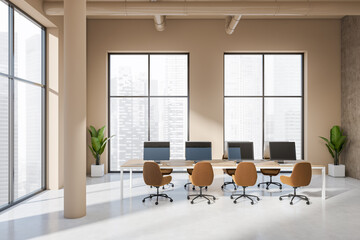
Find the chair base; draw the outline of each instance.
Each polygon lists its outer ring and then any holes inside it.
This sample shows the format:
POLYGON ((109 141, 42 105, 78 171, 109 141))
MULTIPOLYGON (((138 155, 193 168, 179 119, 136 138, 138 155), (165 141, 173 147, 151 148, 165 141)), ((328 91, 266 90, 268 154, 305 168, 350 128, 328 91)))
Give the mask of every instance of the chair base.
POLYGON ((166 194, 160 194, 159 191, 159 187, 155 187, 157 188, 157 193, 155 194, 151 194, 143 199, 142 202, 146 202, 144 201, 149 198, 149 199, 153 199, 151 198, 156 197, 156 200, 155 205, 158 205, 158 198, 160 197, 164 197, 170 199, 170 202, 173 202, 173 199, 166 194))
MULTIPOLYGON (((184 186, 184 188, 185 190, 187 186, 193 183, 188 182, 190 183, 186 183, 184 186)), ((193 184, 192 190, 195 190, 195 186, 193 184)), ((204 188, 207 190, 207 187, 204 188)))
POLYGON ((295 197, 302 199, 300 200, 305 200, 307 205, 311 204, 310 203, 308 197, 304 195, 296 194, 296 191, 297 187, 294 187, 294 194, 289 194, 280 196, 279 199, 281 202, 282 198, 287 197, 292 197, 291 202, 290 200, 290 205, 293 205, 293 201, 295 197))
POLYGON ((224 183, 221 187, 222 190, 225 186, 226 188, 226 185, 232 184, 234 186, 234 190, 238 190, 237 189, 235 182, 233 180, 230 182, 224 182, 224 183))
POLYGON ((258 187, 260 187, 260 185, 265 184, 266 186, 266 190, 269 190, 269 186, 272 184, 277 186, 281 189, 280 190, 282 189, 282 184, 278 182, 273 182, 272 180, 272 176, 270 176, 270 181, 268 182, 263 182, 258 184, 258 187))
POLYGON ((234 200, 234 204, 236 204, 238 199, 243 198, 241 197, 249 199, 250 200, 252 205, 254 204, 254 200, 251 198, 256 198, 257 201, 260 201, 260 198, 259 197, 254 195, 250 195, 245 193, 245 188, 247 187, 243 187, 243 193, 241 194, 233 194, 229 197, 232 199, 235 197, 233 196, 239 196, 234 200))
MULTIPOLYGON (((203 188, 205 187, 200 187, 200 192, 201 193, 197 194, 188 195, 187 198, 189 201, 191 196, 192 197, 194 196, 196 197, 191 200, 191 204, 193 204, 195 199, 200 198, 204 198, 208 200, 208 202, 206 203, 210 204, 211 202, 209 198, 209 197, 213 198, 214 202, 216 200, 215 196, 211 195, 205 194, 202 193, 202 188, 203 188)), ((206 186, 205 188, 207 188, 206 186)))

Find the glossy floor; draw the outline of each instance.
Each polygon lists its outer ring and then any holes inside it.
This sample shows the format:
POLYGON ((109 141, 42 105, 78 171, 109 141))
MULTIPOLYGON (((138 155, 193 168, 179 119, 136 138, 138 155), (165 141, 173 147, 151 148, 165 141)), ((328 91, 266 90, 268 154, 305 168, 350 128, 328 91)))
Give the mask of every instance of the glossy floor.
MULTIPOLYGON (((132 190, 128 189, 129 183, 128 174, 125 174, 124 190, 124 200, 120 202, 119 179, 119 174, 109 174, 102 178, 87 178, 87 216, 79 219, 63 219, 63 191, 46 191, 12 208, 0 213, 0 239, 98 239, 239 239, 360 239, 360 181, 350 178, 336 178, 327 177, 327 200, 323 201, 320 196, 321 175, 314 175, 310 186, 300 189, 299 193, 305 194, 310 197, 311 205, 306 205, 304 201, 297 201, 291 206, 288 199, 279 202, 278 195, 292 193, 292 188, 286 187, 280 192, 276 186, 272 186, 268 191, 263 188, 251 187, 248 192, 259 196, 261 200, 252 206, 248 200, 242 200, 236 205, 229 199, 233 189, 230 185, 226 190, 222 191, 220 187, 223 181, 223 174, 216 175, 215 181, 206 193, 216 195, 215 203, 208 205, 205 200, 198 200, 192 206, 186 198, 188 192, 193 193, 193 190, 184 190, 183 185, 187 180, 187 175, 183 173, 175 173, 172 178, 176 188, 169 188, 164 191, 175 200, 171 203, 167 200, 159 200, 159 206, 154 205, 154 200, 142 203, 142 199, 148 194, 156 191, 144 185, 141 174, 134 174, 132 190)), ((258 183, 264 178, 259 174, 258 183)))

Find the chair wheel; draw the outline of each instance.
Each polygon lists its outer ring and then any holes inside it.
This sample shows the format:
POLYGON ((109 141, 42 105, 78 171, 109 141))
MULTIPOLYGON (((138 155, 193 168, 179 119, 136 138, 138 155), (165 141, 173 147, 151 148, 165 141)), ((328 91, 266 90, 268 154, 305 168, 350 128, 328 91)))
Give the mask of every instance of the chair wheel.
POLYGON ((235 188, 234 186, 234 190, 237 190, 236 186, 235 188))
POLYGON ((158 202, 155 202, 155 205, 158 205, 158 202))
POLYGON ((306 202, 307 205, 310 205, 310 202, 306 202))
POLYGON ((214 196, 213 198, 214 202, 216 199, 214 196))
POLYGON ((165 189, 164 185, 162 188, 163 189, 165 189))
POLYGON ((260 184, 258 184, 258 187, 260 187, 260 184))
POLYGON ((231 194, 230 199, 233 199, 233 196, 231 194))
POLYGON ((151 199, 152 199, 152 197, 148 197, 151 199))
POLYGON ((266 190, 269 190, 268 186, 267 188, 266 186, 266 190))
POLYGON ((145 201, 145 199, 141 201, 144 203, 145 201))
POLYGON ((293 202, 290 202, 290 205, 293 205, 293 202))
POLYGON ((186 189, 186 185, 184 185, 184 189, 186 189))
POLYGON ((279 200, 282 201, 283 200, 282 197, 279 197, 279 200))
POLYGON ((208 201, 207 203, 210 204, 212 202, 208 201))
POLYGON ((173 199, 170 199, 170 202, 173 202, 173 199))
POLYGON ((254 202, 251 202, 251 205, 254 205, 254 202))
POLYGON ((280 185, 280 190, 282 190, 282 187, 280 185))
POLYGON ((221 188, 222 190, 224 187, 224 185, 222 185, 221 188))
POLYGON ((237 203, 235 199, 233 202, 235 205, 237 203))
POLYGON ((260 198, 257 198, 257 201, 260 201, 260 198))
POLYGON ((206 186, 205 189, 206 190, 209 188, 206 186))
POLYGON ((190 198, 191 197, 187 196, 187 199, 190 200, 190 198))
POLYGON ((195 186, 191 189, 194 190, 195 190, 195 186))
POLYGON ((191 205, 192 204, 195 202, 191 201, 191 205))

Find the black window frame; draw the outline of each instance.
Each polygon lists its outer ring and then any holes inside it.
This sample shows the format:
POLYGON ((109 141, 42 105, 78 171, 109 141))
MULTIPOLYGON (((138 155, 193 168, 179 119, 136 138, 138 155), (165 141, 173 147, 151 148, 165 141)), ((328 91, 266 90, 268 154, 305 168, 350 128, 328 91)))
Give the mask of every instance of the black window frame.
POLYGON ((0 207, 0 212, 30 198, 46 189, 46 133, 47 126, 46 117, 46 81, 47 83, 46 74, 46 28, 14 4, 7 0, 0 0, 3 3, 8 6, 8 74, 0 72, 0 76, 8 79, 9 99, 8 97, 9 110, 8 115, 9 113, 9 153, 8 151, 9 159, 8 158, 9 164, 8 178, 9 183, 8 192, 8 204, 2 205, 0 207), (41 158, 41 188, 15 199, 14 196, 14 184, 15 180, 14 163, 15 163, 14 156, 14 123, 15 81, 20 82, 41 88, 41 127, 42 131, 41 138, 41 151, 42 149, 41 158), (15 27, 14 23, 15 17, 15 11, 36 25, 41 29, 41 83, 37 83, 33 81, 15 76, 15 60, 14 56, 15 40, 15 27))
MULTIPOLYGON (((148 136, 147 140, 150 141, 150 103, 151 98, 187 98, 187 135, 186 140, 189 141, 190 118, 189 113, 190 115, 190 85, 189 87, 190 81, 190 56, 189 52, 129 52, 108 52, 108 57, 107 62, 108 66, 107 71, 108 69, 108 90, 107 94, 108 94, 107 100, 108 114, 108 127, 107 132, 110 137, 110 131, 111 127, 110 122, 111 118, 110 117, 111 112, 110 111, 110 102, 111 98, 148 98, 148 115, 147 113, 148 120, 147 125, 148 132, 148 136), (110 72, 111 62, 110 64, 110 59, 112 55, 148 55, 148 73, 147 78, 148 76, 147 82, 148 84, 147 95, 141 96, 111 96, 110 91, 111 91, 110 84, 111 79, 110 72), (151 88, 150 85, 150 55, 187 55, 187 96, 165 96, 161 95, 151 96, 150 93, 151 88)), ((111 150, 110 152, 111 146, 111 141, 108 142, 108 173, 120 173, 120 171, 111 171, 111 150)))
POLYGON ((304 148, 305 150, 304 141, 304 121, 305 117, 304 106, 304 52, 290 52, 292 53, 287 52, 224 52, 223 57, 223 154, 225 154, 226 147, 225 134, 225 98, 262 98, 262 158, 264 158, 265 136, 265 98, 301 98, 301 159, 304 159, 304 148), (240 96, 239 95, 235 96, 234 95, 228 96, 225 95, 225 55, 262 55, 262 96, 251 96, 253 95, 248 96, 244 95, 240 96), (281 96, 277 95, 265 96, 265 55, 297 55, 301 56, 301 96, 287 96, 283 95, 281 96))

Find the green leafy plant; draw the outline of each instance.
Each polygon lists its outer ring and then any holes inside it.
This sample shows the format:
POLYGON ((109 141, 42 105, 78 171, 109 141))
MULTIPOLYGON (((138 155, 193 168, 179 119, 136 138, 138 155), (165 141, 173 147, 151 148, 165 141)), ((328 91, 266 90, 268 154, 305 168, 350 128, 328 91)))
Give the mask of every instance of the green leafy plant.
POLYGON ((100 165, 100 158, 101 154, 104 152, 107 142, 114 136, 108 137, 110 138, 104 137, 105 127, 106 126, 104 126, 98 130, 97 130, 92 126, 89 127, 91 128, 88 128, 91 138, 91 147, 89 144, 88 146, 92 153, 96 161, 96 165, 100 165))
POLYGON ((343 131, 341 130, 339 126, 333 126, 330 131, 330 140, 324 137, 319 137, 322 139, 326 142, 325 144, 327 148, 334 160, 334 165, 339 165, 339 157, 342 151, 343 150, 347 140, 347 137, 343 135, 343 131))

